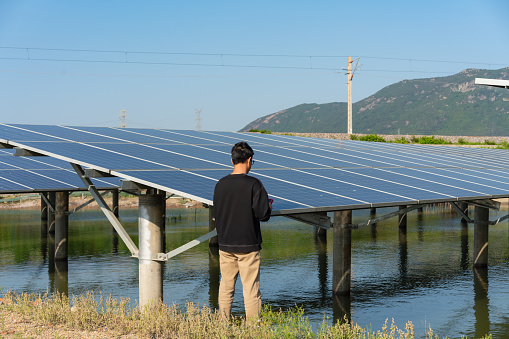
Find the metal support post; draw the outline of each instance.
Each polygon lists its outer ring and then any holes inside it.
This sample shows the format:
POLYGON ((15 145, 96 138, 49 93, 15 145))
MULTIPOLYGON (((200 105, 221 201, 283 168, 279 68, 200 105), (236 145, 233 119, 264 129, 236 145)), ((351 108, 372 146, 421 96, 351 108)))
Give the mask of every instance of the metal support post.
POLYGON ((370 215, 372 216, 376 215, 376 208, 372 207, 371 209, 370 207, 370 215))
MULTIPOLYGON (((47 217, 48 223, 48 232, 50 233, 54 233, 55 231, 55 215, 54 210, 51 209, 53 208, 48 208, 48 213, 47 217)), ((48 198, 50 205, 54 208, 55 206, 56 192, 49 192, 48 194, 48 198)))
POLYGON ((114 189, 116 190, 112 190, 112 211, 115 217, 119 218, 119 193, 118 189, 114 189))
POLYGON ((476 204, 474 211, 475 218, 474 225, 474 259, 473 263, 474 267, 487 267, 488 261, 488 240, 489 218, 489 209, 485 207, 477 206, 476 204))
POLYGON ((333 294, 350 294, 351 286, 351 233, 352 213, 351 209, 346 211, 338 211, 334 212, 333 243, 333 294))
POLYGON ((41 221, 47 221, 48 219, 48 207, 46 201, 42 196, 42 194, 48 194, 46 193, 41 193, 41 221))
MULTIPOLYGON (((407 213, 403 213, 399 215, 399 222, 398 224, 400 229, 403 228, 405 228, 406 230, 407 224, 407 213)), ((407 206, 399 206, 399 210, 403 210, 407 208, 407 206)))
MULTIPOLYGON (((215 220, 213 216, 213 206, 209 206, 209 232, 210 232, 216 229, 215 220)), ((218 247, 218 240, 217 235, 209 239, 209 247, 218 247)))
POLYGON ((55 257, 55 261, 68 259, 68 214, 69 194, 67 191, 65 191, 56 193, 55 216, 55 257))
POLYGON ((316 227, 316 233, 317 237, 324 238, 326 238, 327 234, 327 229, 320 227, 316 227))
POLYGON ((154 260, 163 250, 163 243, 162 230, 164 219, 164 212, 162 200, 164 201, 164 195, 158 194, 142 194, 139 198, 139 250, 138 254, 139 262, 139 303, 140 307, 159 302, 163 300, 162 262, 154 260))

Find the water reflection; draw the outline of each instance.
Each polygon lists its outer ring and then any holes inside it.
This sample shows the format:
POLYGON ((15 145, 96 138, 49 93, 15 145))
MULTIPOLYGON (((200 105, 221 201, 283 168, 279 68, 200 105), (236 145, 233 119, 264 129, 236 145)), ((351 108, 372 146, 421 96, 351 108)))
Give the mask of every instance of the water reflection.
POLYGON ((474 298, 475 302, 474 304, 475 326, 475 338, 479 338, 489 333, 490 333, 489 307, 488 288, 488 272, 487 268, 474 268, 474 298))
POLYGON ((319 284, 319 292, 321 296, 321 306, 324 306, 326 304, 326 300, 330 297, 330 288, 327 277, 328 277, 328 272, 327 249, 327 232, 323 232, 319 233, 315 232, 315 236, 314 240, 317 257, 318 280, 319 284))
MULTIPOLYGON (((394 317, 399 328, 410 319, 422 333, 425 318, 439 336, 459 337, 465 335, 478 337, 491 331, 498 338, 508 337, 509 318, 504 316, 507 312, 509 263, 508 231, 507 223, 490 227, 489 267, 483 271, 471 267, 473 232, 472 225, 462 224, 457 216, 449 213, 434 213, 428 210, 422 216, 415 212, 408 213, 407 230, 400 230, 396 218, 381 221, 374 225, 352 231, 352 292, 350 296, 333 296, 332 291, 332 239, 318 236, 314 228, 282 218, 275 218, 263 226, 262 232, 264 237, 261 284, 264 302, 278 308, 286 309, 296 305, 303 306, 312 323, 319 323, 325 315, 335 320, 348 319, 364 327, 370 324, 377 330, 386 319, 394 317), (488 272, 490 281, 488 294, 488 272)), ((69 262, 58 263, 54 261, 54 235, 45 235, 45 224, 40 222, 40 211, 1 211, 0 218, 0 286, 20 292, 59 292, 71 294, 81 294, 88 290, 99 290, 116 298, 128 297, 135 301, 138 296, 138 263, 99 211, 83 210, 71 216, 69 231, 69 262)), ((164 282, 165 302, 183 305, 189 301, 216 308, 219 283, 219 269, 217 248, 200 245, 164 264, 164 282)), ((166 246, 169 251, 208 232, 208 210, 169 210, 166 229, 166 246)), ((138 242, 137 211, 122 211, 122 222, 134 242, 138 242)), ((353 212, 353 223, 364 221, 370 217, 370 210, 353 212)), ((234 307, 237 314, 243 313, 243 298, 235 298, 234 307)), ((393 210, 378 210, 381 216, 393 210)))
POLYGON ((209 249, 209 305, 213 308, 218 309, 219 307, 218 300, 218 296, 220 280, 220 276, 219 253, 219 246, 210 246, 209 249))
POLYGON ((352 307, 352 297, 349 295, 341 295, 333 294, 332 298, 333 304, 332 303, 333 309, 333 316, 334 322, 338 322, 345 321, 352 322, 351 305, 352 307))
POLYGON ((50 280, 53 286, 52 292, 55 293, 57 292, 62 294, 69 295, 68 269, 68 260, 58 260, 54 262, 54 273, 51 275, 50 273, 50 280))
POLYGON ((408 262, 408 252, 407 231, 407 227, 399 227, 399 271, 400 281, 402 285, 405 285, 407 275, 408 267, 407 268, 408 262))

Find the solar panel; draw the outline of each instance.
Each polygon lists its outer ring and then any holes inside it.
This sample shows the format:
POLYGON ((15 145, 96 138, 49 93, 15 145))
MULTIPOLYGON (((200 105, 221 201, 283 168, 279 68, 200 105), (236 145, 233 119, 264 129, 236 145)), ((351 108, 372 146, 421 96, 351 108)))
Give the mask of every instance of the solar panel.
MULTIPOLYGON (((275 202, 273 215, 310 211, 351 209, 473 199, 485 199, 497 197, 509 197, 509 153, 505 150, 464 148, 443 146, 365 142, 361 141, 325 139, 251 133, 122 128, 0 124, 0 142, 18 146, 90 168, 107 171, 121 178, 182 195, 212 205, 213 190, 217 180, 231 172, 230 152, 232 145, 239 141, 247 141, 254 149, 256 162, 250 174, 260 179, 275 202)), ((0 173, 10 169, 0 162, 0 173)), ((37 175, 43 173, 41 168, 33 173, 37 175)))
MULTIPOLYGON (((49 157, 21 157, 13 156, 13 150, 0 150, 0 194, 15 193, 23 193, 44 192, 53 190, 58 191, 68 190, 66 191, 86 190, 82 182, 77 176, 69 163, 61 160, 49 157)), ((101 179, 94 179, 94 185, 100 189, 105 189, 119 187, 120 183, 118 178, 105 178, 101 179)))

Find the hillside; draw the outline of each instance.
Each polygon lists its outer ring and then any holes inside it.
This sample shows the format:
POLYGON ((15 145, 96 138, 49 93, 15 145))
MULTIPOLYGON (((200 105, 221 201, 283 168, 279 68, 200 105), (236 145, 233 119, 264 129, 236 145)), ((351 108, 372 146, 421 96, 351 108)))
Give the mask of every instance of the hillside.
MULTIPOLYGON (((497 70, 468 69, 451 76, 401 81, 386 87, 374 94, 353 104, 353 132, 369 134, 414 134, 437 135, 473 135, 496 136, 509 135, 509 102, 504 102, 503 97, 509 97, 509 90, 473 84, 475 78, 509 79, 509 67, 497 70)), ((280 132, 347 132, 347 102, 323 104, 303 104, 261 117, 240 130, 263 129, 280 132)))

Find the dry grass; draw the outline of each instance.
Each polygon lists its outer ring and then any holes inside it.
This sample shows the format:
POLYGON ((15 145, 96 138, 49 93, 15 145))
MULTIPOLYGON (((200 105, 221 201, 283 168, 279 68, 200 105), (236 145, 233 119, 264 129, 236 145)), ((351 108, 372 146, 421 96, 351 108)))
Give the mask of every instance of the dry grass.
MULTIPOLYGON (((242 318, 234 318, 229 321, 221 320, 220 314, 205 306, 201 308, 190 302, 182 309, 177 305, 170 306, 160 303, 142 308, 132 306, 129 299, 116 299, 90 293, 80 296, 69 297, 62 294, 46 295, 30 294, 17 294, 8 291, 0 301, 0 338, 182 338, 338 338, 387 339, 394 338, 405 339, 414 338, 414 329, 411 322, 407 323, 405 330, 398 329, 393 323, 389 325, 385 323, 380 331, 373 331, 345 322, 332 324, 326 319, 313 330, 308 318, 304 316, 304 310, 297 307, 287 311, 274 311, 267 307, 263 310, 261 318, 255 322, 247 322, 242 318)), ((427 337, 436 338, 430 330, 427 337)))

